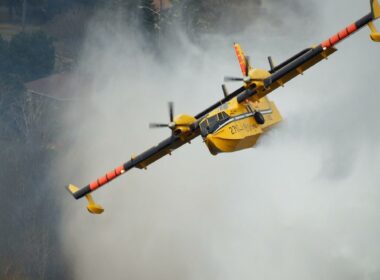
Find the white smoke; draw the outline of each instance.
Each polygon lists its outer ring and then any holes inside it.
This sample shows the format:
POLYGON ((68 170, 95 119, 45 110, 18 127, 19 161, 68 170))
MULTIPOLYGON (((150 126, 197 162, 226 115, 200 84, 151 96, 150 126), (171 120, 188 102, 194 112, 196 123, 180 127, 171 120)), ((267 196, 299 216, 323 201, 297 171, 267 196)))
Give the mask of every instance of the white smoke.
MULTIPOLYGON (((62 189, 65 211, 62 223, 62 239, 77 279, 378 279, 380 275, 379 181, 376 168, 379 164, 379 125, 376 112, 380 99, 376 90, 378 72, 379 46, 369 41, 368 30, 363 30, 338 46, 339 52, 269 96, 276 103, 284 118, 282 123, 262 137, 257 147, 236 153, 211 156, 200 138, 150 166, 147 171, 133 170, 93 194, 94 198, 106 208, 104 215, 92 216, 85 211, 85 200, 75 201, 62 189)), ((141 48, 138 38, 122 26, 92 26, 78 72, 89 75, 91 92, 84 103, 67 109, 67 133, 78 137, 57 166, 64 178, 82 186, 128 159, 132 153, 139 153, 167 137, 169 130, 148 130, 148 122, 167 121, 167 101, 174 100, 176 113, 195 114, 222 97, 220 83, 225 74, 239 75, 239 68, 233 53, 232 43, 239 40, 255 66, 267 68, 265 57, 271 54, 278 63, 305 47, 322 41, 369 11, 367 3, 339 1, 311 1, 317 15, 307 20, 312 11, 308 10, 306 17, 283 8, 279 2, 263 2, 265 14, 255 21, 256 25, 245 29, 243 33, 221 38, 209 38, 206 48, 196 47, 183 34, 177 42, 165 45, 167 52, 164 59, 157 60, 141 48), (73 119, 81 109, 80 119, 73 119), (282 15, 282 21, 275 20, 282 15)), ((240 86, 231 84, 231 90, 240 86)))

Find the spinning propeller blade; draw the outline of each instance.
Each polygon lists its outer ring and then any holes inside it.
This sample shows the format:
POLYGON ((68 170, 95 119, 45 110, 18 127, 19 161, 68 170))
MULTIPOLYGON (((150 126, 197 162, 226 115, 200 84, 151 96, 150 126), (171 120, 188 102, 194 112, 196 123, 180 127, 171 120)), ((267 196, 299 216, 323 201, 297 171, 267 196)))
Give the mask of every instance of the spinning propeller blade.
POLYGON ((250 64, 249 60, 250 60, 249 56, 245 56, 245 68, 246 66, 245 70, 246 76, 249 76, 249 68, 250 64))
POLYGON ((245 80, 243 78, 235 77, 226 76, 225 78, 224 76, 224 81, 227 82, 243 81, 245 80))
POLYGON ((169 110, 170 122, 173 122, 174 118, 174 106, 173 102, 169 102, 168 104, 169 110))
POLYGON ((169 126, 168 124, 160 123, 150 123, 149 126, 149 128, 156 128, 169 127, 169 126))
POLYGON ((169 102, 168 104, 169 118, 170 122, 168 123, 151 123, 149 124, 149 128, 160 128, 167 127, 173 130, 177 127, 189 126, 186 124, 176 124, 174 121, 174 104, 173 102, 169 102))

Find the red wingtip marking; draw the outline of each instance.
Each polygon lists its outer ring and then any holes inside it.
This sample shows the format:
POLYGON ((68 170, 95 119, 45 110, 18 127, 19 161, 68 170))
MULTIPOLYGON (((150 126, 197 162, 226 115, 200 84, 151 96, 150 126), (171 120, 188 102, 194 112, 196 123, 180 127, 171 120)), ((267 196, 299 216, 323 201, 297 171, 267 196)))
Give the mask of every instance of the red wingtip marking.
POLYGON ((102 185, 103 185, 108 182, 108 178, 107 180, 106 176, 103 176, 98 179, 100 187, 102 185))
POLYGON ((117 171, 113 170, 109 172, 108 172, 106 176, 107 176, 108 180, 111 180, 116 177, 116 172, 117 171))
POLYGON ((323 48, 327 48, 331 47, 331 44, 329 40, 324 41, 322 44, 321 44, 323 48))
POLYGON ((92 191, 107 183, 123 173, 124 169, 124 166, 122 165, 107 173, 103 176, 99 178, 95 181, 91 183, 90 182, 90 187, 91 191, 92 191))
POLYGON ((347 30, 348 29, 345 29, 343 30, 338 33, 339 38, 342 39, 346 38, 349 34, 347 30))
POLYGON ((98 188, 99 186, 98 182, 97 181, 93 181, 95 182, 90 183, 90 187, 91 191, 92 191, 98 188))
POLYGON ((330 39, 332 45, 334 45, 341 40, 339 39, 338 35, 333 35, 330 39))
POLYGON ((116 175, 120 175, 124 169, 124 166, 122 165, 120 166, 115 169, 116 175))
POLYGON ((354 23, 349 26, 347 28, 348 33, 350 34, 356 31, 357 29, 356 24, 354 23))
POLYGON ((350 25, 349 26, 341 31, 335 35, 331 36, 328 40, 325 41, 320 45, 324 48, 328 48, 333 46, 357 30, 357 27, 355 23, 350 25))

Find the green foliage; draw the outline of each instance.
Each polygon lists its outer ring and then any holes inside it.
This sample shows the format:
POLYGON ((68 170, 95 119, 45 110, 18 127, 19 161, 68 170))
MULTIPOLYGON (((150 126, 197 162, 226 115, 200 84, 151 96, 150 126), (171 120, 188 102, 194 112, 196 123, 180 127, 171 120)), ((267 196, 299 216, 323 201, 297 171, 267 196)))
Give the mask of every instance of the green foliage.
POLYGON ((7 41, 5 41, 0 35, 0 62, 1 60, 0 67, 0 77, 3 77, 7 72, 9 68, 9 45, 7 41))
POLYGON ((19 279, 52 279, 56 280, 65 279, 75 279, 71 272, 68 264, 63 255, 58 234, 60 211, 60 201, 55 189, 51 187, 56 185, 58 179, 52 175, 51 165, 58 160, 55 151, 48 151, 34 143, 28 144, 12 141, 5 141, 0 138, 1 149, 0 156, 3 166, 0 170, 0 191, 3 195, 0 198, 2 209, 0 213, 0 222, 1 226, 0 245, 1 250, 0 259, 0 279, 14 280, 19 279))
POLYGON ((25 96, 24 94, 25 90, 24 86, 22 82, 19 78, 13 75, 2 75, 0 78, 0 127, 1 131, 0 136, 6 138, 10 138, 14 140, 22 138, 22 132, 19 126, 19 121, 22 116, 22 111, 20 105, 24 100, 25 96))
MULTIPOLYGON (((105 0, 27 0, 27 7, 26 11, 27 15, 27 20, 30 24, 31 22, 38 23, 46 23, 46 21, 50 20, 55 16, 59 14, 63 13, 72 8, 76 6, 94 7, 100 2, 105 0)), ((12 19, 14 13, 20 18, 22 13, 23 5, 23 0, 0 0, 0 5, 5 4, 9 11, 12 19)))
POLYGON ((143 32, 145 36, 148 40, 150 42, 154 42, 159 31, 160 25, 158 13, 160 11, 157 11, 153 0, 140 0, 139 11, 140 9, 140 20, 143 32))
POLYGON ((14 74, 11 70, 12 61, 10 57, 10 46, 8 42, 2 39, 0 35, 0 62, 1 60, 0 69, 0 111, 4 113, 10 105, 15 103, 21 94, 24 90, 23 82, 19 76, 14 74))
POLYGON ((261 4, 261 0, 236 0, 232 1, 224 0, 185 0, 172 0, 170 10, 168 13, 168 18, 167 23, 179 25, 191 36, 206 33, 220 33, 237 32, 243 29, 249 20, 250 22, 255 19, 253 12, 259 8, 261 4))
POLYGON ((11 104, 13 104, 19 100, 20 96, 24 91, 24 86, 22 82, 18 77, 14 75, 9 74, 7 75, 1 75, 0 78, 0 109, 4 111, 4 107, 8 107, 11 104))
POLYGON ((0 108, 1 126, 0 130, 9 136, 20 138, 23 133, 22 129, 25 116, 25 108, 22 107, 25 102, 25 94, 24 82, 42 77, 51 73, 54 66, 54 48, 50 39, 43 32, 37 32, 33 33, 20 33, 14 36, 9 43, 0 37, 0 58, 2 62, 0 65, 0 108))
POLYGON ((55 15, 60 14, 66 11, 76 5, 84 5, 88 7, 96 5, 98 1, 96 0, 33 0, 36 1, 43 1, 42 5, 39 6, 41 10, 45 12, 46 18, 47 19, 52 19, 55 15))
POLYGON ((45 76, 51 73, 54 67, 55 51, 52 40, 44 33, 40 31, 32 33, 27 33, 23 32, 14 36, 11 41, 9 47, 9 57, 12 63, 10 67, 10 71, 21 78, 24 81, 34 80, 45 76))

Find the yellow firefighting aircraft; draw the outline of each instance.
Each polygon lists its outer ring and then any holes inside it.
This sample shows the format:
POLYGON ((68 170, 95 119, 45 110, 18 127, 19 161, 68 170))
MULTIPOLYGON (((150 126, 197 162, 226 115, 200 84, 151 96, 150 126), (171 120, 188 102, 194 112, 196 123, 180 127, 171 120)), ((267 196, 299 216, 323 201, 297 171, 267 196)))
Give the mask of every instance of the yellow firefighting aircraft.
POLYGON ((315 64, 326 58, 336 51, 335 45, 367 24, 371 32, 370 36, 373 41, 380 42, 380 34, 372 22, 380 16, 380 6, 377 0, 370 0, 371 6, 371 12, 320 44, 303 50, 277 66, 273 65, 273 60, 269 57, 270 70, 252 68, 249 62, 249 58, 245 56, 239 44, 234 44, 235 51, 243 74, 243 78, 226 77, 224 81, 243 81, 243 86, 229 94, 223 84, 224 98, 198 114, 193 116, 183 114, 174 117, 172 103, 169 103, 170 124, 151 124, 150 127, 169 127, 172 131, 171 136, 160 143, 137 156, 133 156, 130 160, 84 187, 80 189, 71 184, 66 187, 75 199, 86 197, 88 201, 87 209, 90 213, 99 214, 105 210, 95 203, 90 193, 133 168, 145 169, 149 165, 195 138, 201 135, 210 151, 214 155, 225 152, 232 152, 252 147, 263 133, 282 119, 274 103, 269 101, 266 95, 305 71, 315 64))

